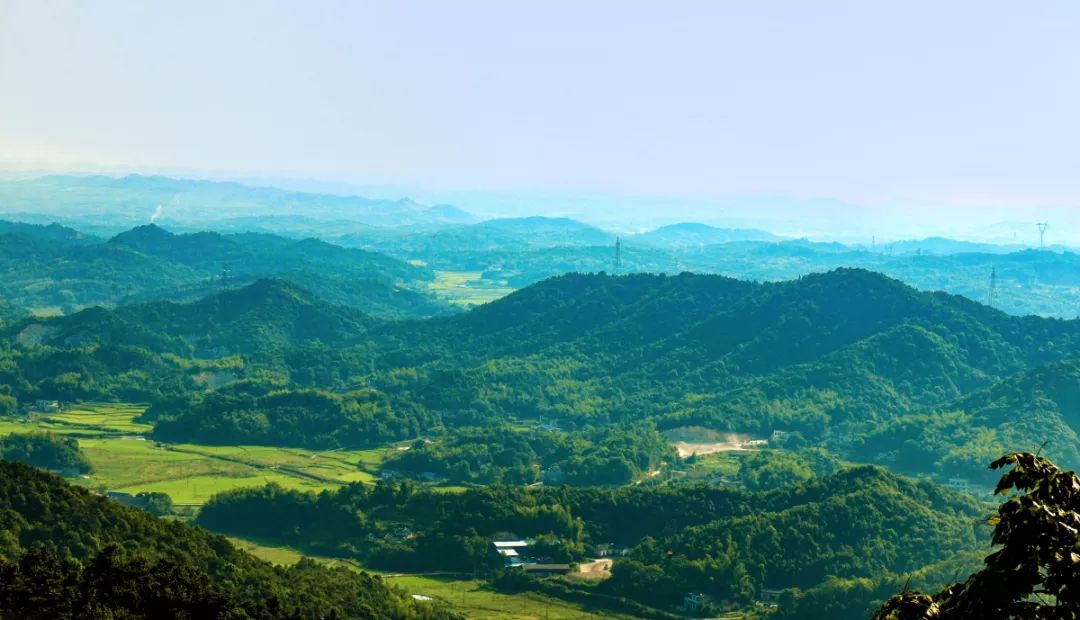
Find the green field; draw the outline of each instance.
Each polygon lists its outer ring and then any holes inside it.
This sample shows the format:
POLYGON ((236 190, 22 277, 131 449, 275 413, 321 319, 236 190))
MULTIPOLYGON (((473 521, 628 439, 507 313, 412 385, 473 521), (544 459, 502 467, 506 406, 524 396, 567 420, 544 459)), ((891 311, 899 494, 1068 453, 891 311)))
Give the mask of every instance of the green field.
POLYGON ((303 449, 253 446, 164 445, 144 438, 152 426, 132 421, 146 409, 140 405, 107 403, 83 403, 56 414, 34 414, 24 420, 0 419, 0 434, 47 430, 76 437, 94 468, 90 475, 81 477, 78 482, 93 489, 133 493, 152 491, 167 493, 178 506, 199 506, 215 494, 237 488, 259 486, 272 482, 293 489, 315 491, 338 487, 351 482, 374 482, 379 465, 394 451, 393 447, 365 450, 312 451, 303 449))
POLYGON ((468 307, 486 303, 502 297, 514 291, 503 283, 487 280, 482 277, 482 272, 448 271, 441 271, 435 270, 435 280, 429 284, 429 289, 437 296, 453 304, 463 307, 468 307))
POLYGON ((149 432, 153 426, 147 424, 134 422, 133 419, 143 413, 147 407, 142 405, 107 403, 86 403, 77 405, 55 414, 46 414, 46 418, 62 425, 79 426, 104 432, 114 432, 138 434, 149 432))

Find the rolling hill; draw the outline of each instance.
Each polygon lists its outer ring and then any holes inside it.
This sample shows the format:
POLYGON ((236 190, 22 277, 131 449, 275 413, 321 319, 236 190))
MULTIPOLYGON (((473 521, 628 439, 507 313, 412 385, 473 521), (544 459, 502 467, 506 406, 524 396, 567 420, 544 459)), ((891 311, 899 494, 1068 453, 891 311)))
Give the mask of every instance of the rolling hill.
POLYGON ((754 229, 739 229, 719 228, 700 223, 689 222, 664 226, 651 231, 633 236, 634 241, 661 247, 678 248, 694 247, 742 241, 778 241, 783 238, 766 231, 754 229))
POLYGON ((434 275, 428 270, 377 253, 339 247, 314 239, 295 240, 266 234, 249 233, 225 235, 214 232, 175 234, 154 225, 140 226, 103 241, 61 227, 9 224, 0 227, 0 290, 12 304, 26 311, 69 312, 80 307, 162 299, 189 300, 265 277, 285 278, 300 282, 323 297, 378 316, 428 316, 448 312, 450 308, 432 297, 425 288, 434 275))
POLYGON ((4 514, 4 534, 0 539, 0 615, 7 617, 79 617, 93 609, 103 617, 145 618, 178 617, 289 619, 332 617, 349 618, 451 618, 452 614, 415 600, 371 575, 304 562, 286 569, 276 568, 237 549, 224 538, 174 520, 164 520, 70 485, 58 477, 19 464, 0 461, 0 514, 4 514), (66 580, 78 578, 81 571, 82 587, 61 587, 66 580))

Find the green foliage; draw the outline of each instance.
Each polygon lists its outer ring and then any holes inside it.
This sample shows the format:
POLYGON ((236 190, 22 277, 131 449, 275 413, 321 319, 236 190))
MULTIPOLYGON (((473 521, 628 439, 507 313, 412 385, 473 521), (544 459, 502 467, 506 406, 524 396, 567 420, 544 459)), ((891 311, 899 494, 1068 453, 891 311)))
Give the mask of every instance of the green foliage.
POLYGON ((417 441, 410 448, 384 463, 382 470, 420 475, 429 472, 455 483, 504 484, 529 484, 543 480, 550 484, 593 485, 622 485, 633 481, 665 460, 674 461, 674 452, 651 425, 639 424, 624 428, 603 428, 574 434, 558 431, 516 430, 508 426, 459 430, 439 441, 417 441))
POLYGON ((838 460, 822 448, 809 448, 795 452, 772 450, 758 452, 742 457, 737 479, 749 490, 768 490, 780 488, 784 486, 805 482, 815 477, 831 476, 842 468, 838 460))
POLYGON ((997 549, 985 558, 985 566, 965 582, 948 586, 933 596, 912 592, 905 592, 887 601, 874 616, 876 620, 939 618, 943 620, 965 620, 979 618, 1069 618, 1080 614, 1080 595, 1076 590, 1077 547, 1080 541, 1080 479, 1074 473, 1061 470, 1044 458, 1028 453, 1013 453, 994 461, 990 469, 1012 468, 1002 475, 994 493, 1004 495, 1015 490, 1000 506, 991 523, 994 527, 993 542, 997 549))
MULTIPOLYGON (((330 569, 308 561, 286 569, 275 568, 233 547, 227 540, 175 520, 164 520, 63 483, 61 479, 16 463, 0 462, 0 556, 9 559, 0 569, 13 576, 12 562, 31 549, 42 549, 59 559, 48 563, 48 572, 42 576, 40 588, 49 583, 70 584, 79 579, 87 580, 109 608, 145 613, 155 605, 221 604, 225 610, 240 605, 247 609, 269 609, 273 615, 252 617, 351 618, 446 618, 449 614, 427 605, 417 604, 376 577, 343 569, 330 569), (178 584, 190 584, 190 595, 164 588, 155 598, 150 591, 173 573, 178 573, 178 584), (116 592, 117 581, 130 580, 132 586, 116 592), (85 564, 81 571, 68 557, 85 564), (102 551, 114 544, 119 551, 102 551)), ((13 577, 15 604, 41 605, 41 601, 33 598, 39 585, 22 583, 13 577)), ((72 593, 56 600, 59 605, 71 604, 90 593, 72 593)))
POLYGON ((60 556, 42 547, 33 548, 9 563, 0 557, 0 616, 16 618, 48 618, 60 620, 80 618, 129 618, 133 620, 150 620, 171 618, 244 619, 301 619, 299 612, 281 609, 277 600, 268 604, 238 601, 232 592, 215 586, 205 573, 188 565, 165 558, 150 559, 136 555, 126 555, 115 546, 107 546, 84 564, 73 559, 60 556))
POLYGON ((18 462, 44 469, 61 472, 71 471, 80 474, 92 472, 92 466, 80 449, 77 439, 61 436, 51 432, 33 432, 23 434, 11 434, 0 438, 0 459, 18 462))

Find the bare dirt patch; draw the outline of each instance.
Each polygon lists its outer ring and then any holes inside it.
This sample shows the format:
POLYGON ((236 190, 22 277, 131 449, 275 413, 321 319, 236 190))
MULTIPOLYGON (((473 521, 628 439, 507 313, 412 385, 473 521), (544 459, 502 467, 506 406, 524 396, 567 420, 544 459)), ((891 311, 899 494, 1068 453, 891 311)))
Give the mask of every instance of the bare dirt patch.
POLYGON ((611 568, 614 561, 610 559, 602 559, 580 564, 577 572, 569 576, 579 579, 592 580, 603 580, 611 577, 611 568))

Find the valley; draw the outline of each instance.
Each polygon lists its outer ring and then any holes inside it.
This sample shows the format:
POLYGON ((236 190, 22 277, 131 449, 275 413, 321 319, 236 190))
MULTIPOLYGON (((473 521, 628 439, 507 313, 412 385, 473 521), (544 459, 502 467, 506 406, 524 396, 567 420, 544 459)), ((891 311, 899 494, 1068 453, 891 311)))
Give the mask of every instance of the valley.
MULTIPOLYGON (((97 237, 59 226, 2 224, 11 295, 0 325, 0 453, 63 474, 66 481, 40 482, 48 493, 72 494, 66 483, 155 515, 230 537, 239 553, 312 575, 311 591, 377 577, 380 601, 412 601, 409 613, 486 618, 599 617, 864 618, 907 581, 929 590, 978 568, 991 532, 983 520, 998 473, 986 469, 990 460, 1035 446, 1062 466, 1080 467, 1080 321, 1005 312, 969 297, 916 287, 965 289, 962 278, 942 287, 941 270, 973 276, 991 260, 1001 267, 1001 294, 1010 287, 1008 262, 1033 264, 1042 283, 1071 266, 1072 253, 1008 252, 935 243, 958 254, 876 255, 839 246, 778 239, 757 231, 678 227, 620 240, 620 269, 607 272, 612 235, 568 219, 525 218, 383 230, 371 225, 349 227, 331 242, 268 231, 174 232, 152 224, 97 237), (900 269, 898 279, 850 264, 900 269), (678 272, 663 265, 676 253, 678 272)), ((191 565, 242 597, 249 596, 211 563, 191 565)), ((12 557, 32 552, 28 533, 7 543, 12 557)), ((89 559, 105 548, 68 545, 62 553, 89 559)), ((1017 282, 1030 304, 1040 303, 1037 287, 1017 282)), ((308 233, 329 230, 305 219, 308 233)))

